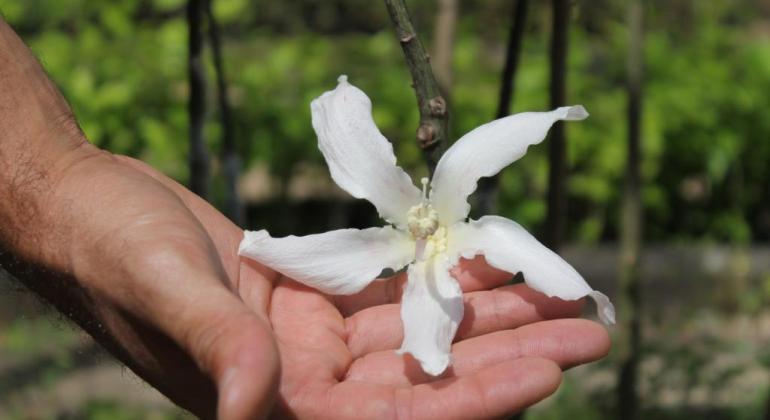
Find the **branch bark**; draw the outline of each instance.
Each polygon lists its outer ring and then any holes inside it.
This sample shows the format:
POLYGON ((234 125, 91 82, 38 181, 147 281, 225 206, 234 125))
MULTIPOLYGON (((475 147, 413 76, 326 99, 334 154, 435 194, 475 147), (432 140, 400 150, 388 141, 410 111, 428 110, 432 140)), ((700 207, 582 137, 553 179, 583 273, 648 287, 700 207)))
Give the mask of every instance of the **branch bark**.
POLYGON ((243 221, 243 209, 238 195, 237 186, 240 164, 233 129, 232 115, 225 77, 224 65, 222 55, 222 45, 219 26, 212 9, 213 0, 205 0, 209 39, 212 48, 213 58, 215 68, 221 126, 223 131, 221 156, 222 156, 225 185, 225 214, 237 225, 241 225, 243 221))
MULTIPOLYGON (((563 123, 557 122, 551 130, 549 145, 549 178, 548 203, 544 243, 557 253, 561 247, 566 226, 567 203, 566 190, 567 169, 566 164, 566 141, 563 123)), ((568 31, 570 7, 569 0, 553 0, 552 33, 550 56, 550 108, 554 109, 565 104, 566 100, 566 64, 568 52, 568 31)))
MULTIPOLYGON (((498 105, 495 120, 509 115, 514 95, 515 82, 521 51, 528 10, 528 0, 518 0, 512 10, 504 67, 502 73, 498 105)), ((491 214, 496 210, 498 197, 499 175, 488 178, 482 178, 479 182, 478 191, 476 196, 477 202, 475 207, 480 215, 491 214)))
POLYGON ((188 34, 188 70, 190 94, 188 105, 190 140, 189 163, 190 173, 189 177, 190 189, 204 199, 208 197, 209 158, 203 134, 205 119, 205 75, 202 60, 203 40, 203 7, 202 0, 189 0, 187 6, 188 34))
POLYGON ((446 148, 448 128, 448 113, 446 100, 442 95, 430 65, 429 58, 415 31, 405 4, 403 0, 385 0, 386 6, 402 48, 413 82, 418 104, 420 117, 420 125, 417 131, 416 137, 418 145, 422 150, 424 158, 432 175, 438 161, 446 148))
POLYGON ((625 332, 621 345, 621 367, 618 383, 618 395, 619 417, 626 419, 639 418, 638 407, 638 395, 636 387, 641 348, 641 304, 639 262, 642 237, 642 208, 640 194, 641 128, 643 77, 643 8, 641 0, 634 0, 629 7, 629 44, 627 60, 627 88, 628 146, 622 213, 621 235, 620 308, 625 317, 624 325, 620 330, 625 332))

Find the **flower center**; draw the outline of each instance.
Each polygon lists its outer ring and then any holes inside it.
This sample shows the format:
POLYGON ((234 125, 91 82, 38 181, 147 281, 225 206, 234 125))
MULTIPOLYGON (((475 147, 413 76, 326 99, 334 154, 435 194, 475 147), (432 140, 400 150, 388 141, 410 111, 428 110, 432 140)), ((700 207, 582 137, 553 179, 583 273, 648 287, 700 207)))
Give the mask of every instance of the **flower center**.
POLYGON ((430 205, 427 192, 428 178, 422 178, 422 191, 423 199, 421 203, 410 208, 407 214, 407 228, 416 242, 415 255, 416 260, 427 260, 438 254, 446 251, 447 245, 447 237, 446 228, 439 225, 439 219, 437 211, 430 205))
POLYGON ((428 201, 427 194, 427 190, 428 178, 422 178, 422 182, 423 202, 410 208, 407 214, 407 228, 414 238, 418 240, 425 239, 434 234, 439 227, 439 223, 438 214, 428 201))
POLYGON ((411 208, 408 212, 407 217, 408 229, 409 231, 415 239, 425 239, 432 235, 439 227, 438 214, 429 204, 421 204, 411 208))

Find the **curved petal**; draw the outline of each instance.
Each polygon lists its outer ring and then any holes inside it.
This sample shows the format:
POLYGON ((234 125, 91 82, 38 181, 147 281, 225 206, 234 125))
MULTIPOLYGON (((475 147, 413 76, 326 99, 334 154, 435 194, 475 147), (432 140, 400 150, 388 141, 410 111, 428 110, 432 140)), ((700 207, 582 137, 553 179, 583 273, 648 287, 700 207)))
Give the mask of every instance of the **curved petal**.
POLYGON ((319 147, 325 158, 335 182, 354 197, 368 200, 375 206, 381 217, 389 222, 405 227, 407 210, 421 201, 421 192, 412 182, 409 176, 396 163, 393 147, 377 128, 372 117, 370 100, 361 90, 347 82, 347 76, 340 76, 338 86, 333 90, 325 93, 311 103, 312 123, 318 137, 319 147))
POLYGON ((483 253, 487 262, 492 266, 511 273, 522 272, 527 285, 551 297, 558 297, 565 300, 574 300, 590 295, 597 304, 599 318, 606 324, 615 324, 615 311, 613 305, 605 295, 592 289, 575 269, 558 255, 543 245, 516 222, 497 216, 485 216, 478 220, 467 223, 458 223, 451 227, 448 238, 448 254, 453 257, 457 255, 467 259, 483 253))
POLYGON ((583 120, 589 115, 581 105, 568 107, 562 107, 550 112, 530 112, 517 114, 493 121, 478 127, 463 136, 444 154, 437 165, 432 182, 431 203, 438 212, 442 224, 448 226, 467 217, 470 207, 466 198, 476 190, 478 178, 493 176, 502 169, 523 156, 530 145, 541 143, 551 126, 558 120, 583 120))
POLYGON ((272 238, 267 231, 244 231, 244 237, 239 248, 239 254, 255 260, 299 282, 328 294, 352 294, 357 293, 373 281, 384 268, 397 270, 407 265, 414 257, 414 241, 406 234, 388 226, 383 228, 371 228, 363 230, 345 229, 300 237, 294 236, 279 238, 272 238))
POLYGON ((412 354, 426 373, 436 376, 442 373, 450 363, 451 344, 463 315, 464 308, 460 286, 449 272, 450 266, 446 258, 438 256, 429 260, 416 262, 408 267, 408 283, 402 298, 401 314, 404 330, 404 340, 398 352, 412 354))

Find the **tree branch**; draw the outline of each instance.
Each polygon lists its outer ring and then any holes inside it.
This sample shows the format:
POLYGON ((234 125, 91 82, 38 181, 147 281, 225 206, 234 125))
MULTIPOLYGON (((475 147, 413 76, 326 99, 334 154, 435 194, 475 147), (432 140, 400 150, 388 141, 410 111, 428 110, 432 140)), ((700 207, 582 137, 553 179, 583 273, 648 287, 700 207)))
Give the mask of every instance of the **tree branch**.
POLYGON ((428 56, 415 31, 403 0, 385 0, 386 7, 393 23, 411 74, 419 108, 420 118, 420 125, 417 131, 416 137, 418 145, 422 149, 424 158, 432 175, 436 165, 444 151, 448 140, 447 136, 448 116, 446 99, 441 95, 439 87, 431 68, 428 56))
POLYGON ((231 110, 227 88, 222 53, 220 32, 218 23, 212 11, 212 4, 214 0, 205 0, 205 10, 208 22, 208 29, 209 39, 211 44, 216 75, 216 79, 220 112, 220 119, 223 131, 222 156, 226 192, 225 201, 225 213, 237 226, 243 222, 243 213, 237 189, 237 184, 240 164, 236 146, 236 141, 234 136, 231 110))

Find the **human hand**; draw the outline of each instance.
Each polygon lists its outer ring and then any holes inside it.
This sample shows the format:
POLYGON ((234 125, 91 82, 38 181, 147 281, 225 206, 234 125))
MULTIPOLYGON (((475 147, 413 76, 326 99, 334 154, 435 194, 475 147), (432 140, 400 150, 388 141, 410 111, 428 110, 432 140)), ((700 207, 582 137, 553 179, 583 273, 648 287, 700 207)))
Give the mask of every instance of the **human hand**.
MULTIPOLYGON (((398 302, 405 279, 402 274, 394 281, 377 281, 359 294, 351 296, 327 296, 268 270, 249 260, 236 261, 232 254, 224 259, 226 271, 241 274, 235 287, 243 302, 256 313, 269 317, 278 345, 282 367, 279 401, 274 413, 289 416, 323 418, 380 418, 404 414, 417 418, 469 418, 494 417, 518 411, 551 394, 559 385, 562 369, 603 358, 610 347, 606 330, 595 322, 570 318, 580 314, 584 302, 550 299, 522 284, 506 285, 511 275, 488 267, 481 257, 463 263, 457 275, 464 292, 466 315, 460 327, 453 350, 454 365, 447 373, 436 379, 424 374, 414 358, 395 355, 403 336, 398 302)), ((221 249, 235 249, 243 233, 202 200, 141 162, 133 161, 133 165, 144 170, 179 195, 198 216, 221 249)))
MULTIPOLYGON (((243 235, 241 231, 201 199, 143 163, 122 157, 124 163, 144 173, 176 195, 199 220, 221 254, 223 266, 233 280, 232 288, 245 305, 260 317, 269 318, 278 344, 282 366, 280 397, 275 413, 289 416, 331 418, 389 417, 398 413, 417 417, 494 417, 518 411, 552 393, 558 387, 562 369, 595 360, 605 355, 609 347, 609 339, 604 328, 590 321, 558 318, 579 316, 583 303, 550 299, 522 284, 505 285, 510 275, 487 266, 481 258, 462 264, 457 276, 465 292, 466 316, 460 327, 453 351, 454 366, 437 380, 424 374, 414 359, 394 354, 402 339, 398 301, 405 278, 376 282, 357 295, 334 297, 324 295, 268 270, 249 260, 239 261, 234 252, 243 235)), ((243 412, 257 413, 246 406, 243 412)))
POLYGON ((267 415, 276 395, 279 362, 265 309, 256 312, 242 303, 236 292, 239 278, 255 280, 243 282, 256 290, 254 294, 268 295, 269 284, 252 269, 240 265, 236 253, 242 232, 201 200, 187 201, 165 184, 177 185, 136 161, 104 153, 86 142, 65 99, 21 40, 0 16, 0 265, 87 330, 112 353, 174 401, 201 417, 252 418, 267 415))
POLYGON ((564 301, 548 298, 523 284, 505 285, 511 275, 491 268, 480 257, 472 261, 465 261, 455 273, 464 293, 465 315, 452 348, 453 365, 438 379, 425 374, 417 361, 410 356, 396 355, 403 336, 398 300, 405 282, 404 275, 393 281, 377 281, 357 295, 330 297, 285 278, 278 281, 273 293, 270 316, 277 340, 282 363, 281 391, 278 409, 303 418, 494 418, 515 413, 553 393, 560 383, 562 369, 599 359, 608 353, 610 343, 606 330, 597 323, 579 319, 560 319, 579 316, 584 301, 564 301))
MULTIPOLYGON (((77 321, 125 363, 178 404, 203 417, 213 417, 216 409, 220 418, 251 418, 267 415, 275 398, 279 367, 277 354, 265 308, 258 311, 244 305, 235 291, 242 277, 256 295, 268 296, 268 284, 255 270, 240 265, 236 253, 241 231, 207 204, 173 182, 140 162, 124 157, 115 157, 84 144, 79 157, 70 159, 66 169, 50 177, 51 190, 41 205, 50 216, 44 218, 49 229, 40 235, 44 264, 55 271, 72 275, 68 282, 47 282, 36 289, 77 321), (167 187, 164 182, 186 192, 195 202, 189 202, 167 187), (66 294, 84 297, 75 301, 62 302, 66 294)), ((256 306, 259 299, 249 301, 256 306)))

